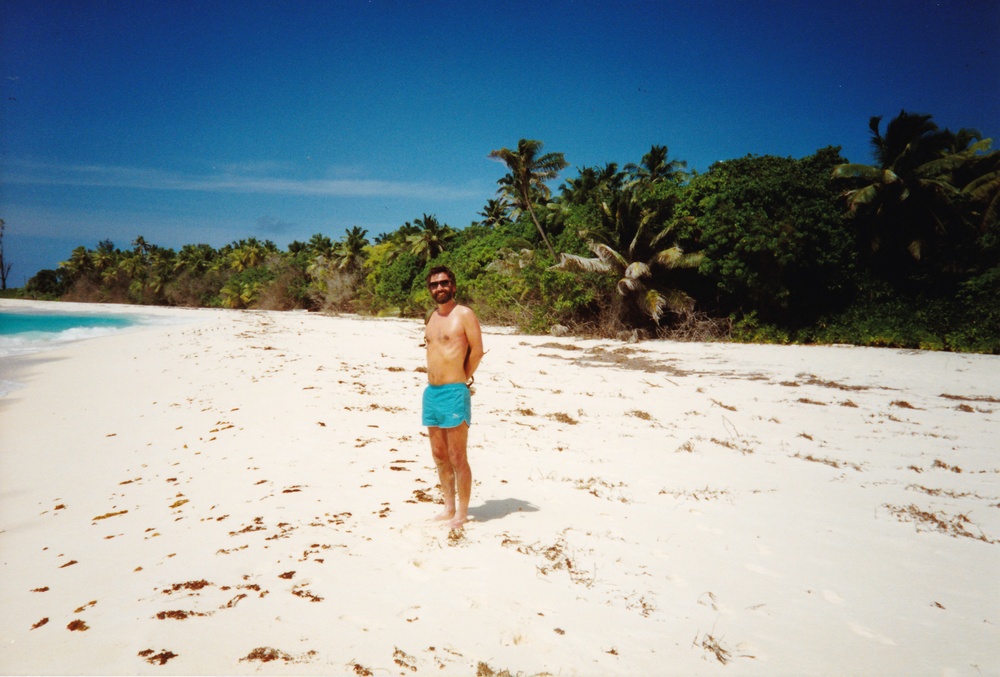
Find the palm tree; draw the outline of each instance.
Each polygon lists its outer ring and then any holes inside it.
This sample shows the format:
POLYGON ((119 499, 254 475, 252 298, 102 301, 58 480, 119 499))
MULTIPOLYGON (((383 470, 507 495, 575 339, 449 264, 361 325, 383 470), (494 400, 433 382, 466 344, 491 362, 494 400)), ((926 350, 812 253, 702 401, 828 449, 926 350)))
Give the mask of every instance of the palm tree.
POLYGON ((656 207, 646 207, 633 190, 619 192, 611 202, 602 203, 602 217, 603 233, 582 233, 595 257, 591 258, 562 253, 559 262, 551 268, 558 270, 612 274, 619 278, 616 287, 619 295, 632 300, 638 310, 658 324, 667 310, 679 313, 693 309, 694 300, 682 291, 666 283, 666 271, 681 269, 698 269, 704 256, 700 253, 685 254, 677 245, 667 246, 668 239, 672 232, 672 225, 664 226, 664 214, 656 207))
POLYGON ((567 179, 561 188, 561 200, 570 204, 585 204, 592 198, 621 190, 626 175, 618 171, 617 163, 608 163, 602 168, 584 167, 580 169, 578 177, 574 179, 567 179))
POLYGON ((59 263, 59 267, 67 272, 70 278, 74 280, 88 273, 93 270, 93 262, 89 252, 85 246, 79 246, 74 248, 69 259, 59 263))
POLYGON ((550 153, 538 156, 544 143, 537 140, 520 139, 517 150, 503 148, 491 151, 488 157, 504 162, 509 169, 509 173, 497 182, 501 187, 499 192, 508 196, 519 210, 527 210, 551 256, 555 259, 556 255, 532 207, 536 197, 547 201, 551 194, 544 181, 553 179, 568 166, 562 153, 550 153))
POLYGON ((155 244, 148 243, 142 235, 138 235, 132 244, 135 252, 140 254, 143 259, 155 248, 155 244))
POLYGON ((420 233, 422 228, 410 222, 406 222, 401 226, 393 231, 381 234, 375 237, 375 241, 376 245, 386 245, 382 248, 385 263, 390 263, 397 259, 401 254, 412 250, 413 246, 411 241, 411 237, 420 233))
POLYGON ((498 200, 494 199, 489 199, 481 212, 477 213, 485 218, 479 224, 494 228, 510 222, 509 212, 511 207, 510 203, 506 199, 502 198, 498 200))
POLYGON ((268 250, 265 243, 263 244, 255 238, 251 238, 245 241, 240 241, 230 254, 230 264, 231 268, 238 272, 255 267, 263 263, 268 250))
POLYGON ((413 224, 418 227, 419 231, 407 237, 412 253, 427 262, 435 258, 445 249, 445 245, 457 234, 448 224, 440 224, 436 217, 424 214, 422 219, 416 219, 413 224))
POLYGON ((264 285, 259 281, 247 281, 234 277, 227 281, 220 291, 220 295, 224 306, 230 308, 244 308, 249 306, 256 301, 264 285))
POLYGON ((98 273, 102 274, 110 268, 116 267, 118 253, 113 243, 109 240, 103 240, 98 245, 96 249, 90 253, 91 260, 94 268, 98 273))
POLYGON ((211 269, 216 258, 217 254, 214 248, 207 244, 202 244, 194 245, 188 244, 183 246, 174 259, 173 266, 175 272, 186 271, 193 274, 201 274, 211 269))
POLYGON ((308 248, 313 257, 322 256, 327 258, 331 258, 335 249, 333 241, 329 237, 319 233, 315 233, 310 239, 308 244, 308 248))
MULTIPOLYGON (((908 113, 904 110, 888 124, 884 135, 880 131, 881 115, 869 119, 875 165, 845 164, 834 167, 833 178, 855 184, 843 193, 850 214, 861 227, 862 236, 867 239, 872 257, 890 276, 896 276, 914 263, 937 256, 947 258, 951 246, 970 236, 971 227, 962 216, 960 191, 953 181, 953 176, 989 146, 989 140, 982 141, 978 131, 963 129, 957 134, 938 128, 930 115, 908 113)), ((982 185, 978 184, 970 188, 972 193, 982 185)))
POLYGON ((124 275, 128 285, 128 289, 133 301, 138 302, 142 302, 143 293, 148 275, 147 263, 141 250, 137 247, 135 250, 124 254, 119 261, 118 266, 124 275))
POLYGON ((631 175, 631 185, 642 184, 648 187, 665 181, 680 183, 687 177, 685 170, 687 163, 683 161, 667 159, 669 152, 667 146, 661 146, 653 145, 650 151, 643 156, 639 164, 630 163, 625 166, 625 171, 631 175))
POLYGON ((166 284, 173 278, 173 274, 176 264, 176 255, 173 249, 157 247, 151 253, 148 264, 149 270, 149 276, 147 282, 147 288, 153 293, 154 297, 161 298, 166 284))
POLYGON ((340 269, 355 271, 360 269, 364 256, 364 248, 368 246, 369 242, 366 237, 368 231, 355 226, 345 233, 344 239, 339 242, 333 253, 333 259, 337 262, 340 269))
MULTIPOLYGON (((988 155, 972 158, 962 169, 967 170, 956 174, 956 180, 962 187, 962 193, 969 198, 971 215, 980 233, 986 233, 990 228, 1000 226, 1000 151, 992 151, 988 155)), ((981 142, 985 144, 991 140, 981 142)))

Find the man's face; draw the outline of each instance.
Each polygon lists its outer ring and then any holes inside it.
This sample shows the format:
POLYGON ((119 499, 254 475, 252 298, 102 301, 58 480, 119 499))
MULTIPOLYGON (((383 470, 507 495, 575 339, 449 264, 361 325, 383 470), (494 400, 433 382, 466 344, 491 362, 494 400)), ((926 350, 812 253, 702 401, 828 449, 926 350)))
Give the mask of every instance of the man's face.
POLYGON ((440 273, 432 276, 428 283, 429 290, 432 297, 437 304, 446 304, 453 298, 456 290, 446 273, 440 273))

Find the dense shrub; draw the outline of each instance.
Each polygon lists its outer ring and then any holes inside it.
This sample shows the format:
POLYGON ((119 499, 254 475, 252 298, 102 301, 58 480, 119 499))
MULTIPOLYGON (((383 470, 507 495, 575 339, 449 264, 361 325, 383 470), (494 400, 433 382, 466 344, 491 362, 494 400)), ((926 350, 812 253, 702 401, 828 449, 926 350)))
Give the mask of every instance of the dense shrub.
POLYGON ((27 296, 40 299, 57 298, 65 294, 69 286, 69 280, 63 271, 51 269, 43 269, 30 278, 24 286, 24 291, 27 296))
MULTIPOLYGON (((844 161, 837 148, 826 148, 802 160, 769 156, 752 156, 714 164, 708 172, 693 178, 676 210, 678 237, 685 250, 704 251, 705 257, 699 271, 714 285, 719 309, 724 312, 756 313, 768 322, 804 324, 850 298, 854 268, 854 239, 837 204, 838 195, 829 178, 833 167, 844 161)), ((701 298, 711 300, 708 289, 701 298)))

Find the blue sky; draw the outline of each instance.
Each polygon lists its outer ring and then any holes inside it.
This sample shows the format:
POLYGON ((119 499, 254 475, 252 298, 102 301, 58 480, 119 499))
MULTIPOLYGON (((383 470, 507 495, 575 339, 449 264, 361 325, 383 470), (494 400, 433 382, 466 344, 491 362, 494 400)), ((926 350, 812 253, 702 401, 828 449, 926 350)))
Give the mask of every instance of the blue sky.
POLYGON ((1000 0, 842 0, 826 3, 788 0, 464 2, 361 0, 4 0, 0 7, 3 40, 0 46, 0 215, 7 223, 5 247, 15 287, 43 267, 55 267, 77 244, 92 247, 106 237, 125 249, 138 234, 163 247, 203 242, 218 246, 253 235, 283 246, 321 232, 335 239, 356 224, 374 236, 429 213, 458 229, 474 221, 506 169, 486 155, 530 137, 565 155, 573 177, 579 167, 639 161, 652 144, 669 146, 670 156, 704 172, 711 163, 752 153, 799 157, 836 144, 850 161, 869 162, 868 118, 882 114, 886 122, 902 109, 931 114, 942 128, 975 127, 991 138, 1000 134, 1000 0))

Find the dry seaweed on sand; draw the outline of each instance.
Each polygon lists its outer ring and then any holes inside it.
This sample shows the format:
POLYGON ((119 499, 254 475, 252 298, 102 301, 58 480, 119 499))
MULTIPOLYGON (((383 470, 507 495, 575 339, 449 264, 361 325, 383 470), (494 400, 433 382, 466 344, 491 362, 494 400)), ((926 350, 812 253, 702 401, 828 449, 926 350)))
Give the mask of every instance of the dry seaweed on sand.
POLYGON ((963 537, 981 541, 991 544, 999 543, 996 539, 989 538, 980 529, 978 534, 971 532, 967 525, 975 526, 966 514, 950 516, 943 512, 929 512, 914 504, 906 506, 896 506, 889 504, 884 504, 886 508, 896 516, 901 522, 914 522, 918 528, 922 525, 929 527, 933 530, 956 537, 963 537))

